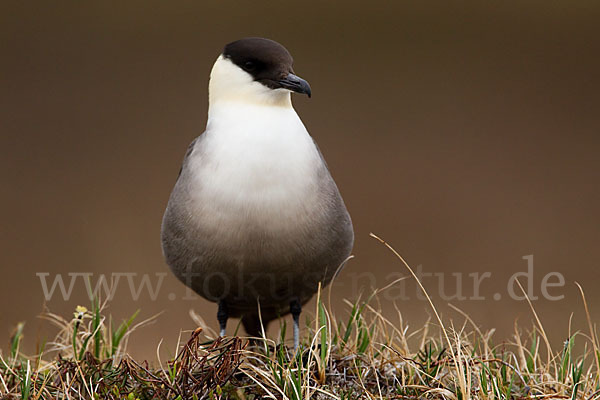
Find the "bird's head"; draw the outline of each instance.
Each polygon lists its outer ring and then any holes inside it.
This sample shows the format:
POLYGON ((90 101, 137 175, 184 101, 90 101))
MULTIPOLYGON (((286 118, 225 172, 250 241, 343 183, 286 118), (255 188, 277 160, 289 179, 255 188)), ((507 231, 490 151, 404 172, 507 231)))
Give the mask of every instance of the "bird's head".
POLYGON ((239 101, 266 105, 291 106, 290 93, 293 92, 311 95, 311 90, 308 82, 294 74, 292 67, 293 59, 285 47, 274 41, 262 38, 245 38, 226 45, 223 52, 216 61, 211 71, 209 89, 209 99, 211 104, 220 101, 239 101))

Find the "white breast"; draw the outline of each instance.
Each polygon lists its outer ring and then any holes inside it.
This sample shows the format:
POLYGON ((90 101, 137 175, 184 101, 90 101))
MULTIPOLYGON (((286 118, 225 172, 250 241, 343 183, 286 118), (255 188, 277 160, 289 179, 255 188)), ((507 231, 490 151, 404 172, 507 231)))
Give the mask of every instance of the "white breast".
POLYGON ((238 102, 223 102, 211 106, 205 137, 198 141, 188 163, 190 177, 189 188, 195 215, 201 216, 203 224, 210 223, 219 231, 230 232, 242 229, 263 230, 267 232, 279 232, 302 229, 318 214, 321 207, 319 199, 319 172, 324 166, 312 139, 292 107, 255 105, 238 102))

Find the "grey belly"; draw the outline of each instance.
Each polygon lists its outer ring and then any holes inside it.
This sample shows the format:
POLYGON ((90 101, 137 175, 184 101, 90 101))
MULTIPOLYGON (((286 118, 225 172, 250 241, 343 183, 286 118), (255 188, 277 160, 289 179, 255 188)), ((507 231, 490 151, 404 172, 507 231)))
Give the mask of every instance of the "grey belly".
POLYGON ((189 223, 189 213, 180 207, 172 198, 163 219, 162 236, 163 251, 168 264, 177 278, 201 296, 212 301, 224 300, 228 305, 230 316, 236 316, 256 310, 257 301, 267 314, 287 313, 290 301, 297 298, 301 303, 307 302, 317 290, 320 282, 324 286, 330 282, 338 268, 350 254, 353 243, 352 223, 337 189, 323 206, 328 208, 321 218, 311 223, 308 229, 304 226, 296 231, 292 229, 279 233, 262 231, 245 225, 238 235, 243 240, 225 241, 216 235, 212 227, 189 223))

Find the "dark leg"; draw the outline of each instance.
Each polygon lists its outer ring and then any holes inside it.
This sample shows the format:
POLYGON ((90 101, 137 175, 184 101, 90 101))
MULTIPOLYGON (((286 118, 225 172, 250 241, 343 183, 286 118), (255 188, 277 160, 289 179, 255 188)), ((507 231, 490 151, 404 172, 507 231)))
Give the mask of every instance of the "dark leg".
POLYGON ((228 312, 226 303, 222 300, 220 300, 218 304, 218 308, 217 317, 219 323, 220 329, 220 335, 221 337, 225 336, 226 332, 226 326, 228 318, 228 312))
POLYGON ((290 302, 290 313, 292 314, 294 325, 293 329, 294 343, 294 350, 297 350, 299 346, 299 323, 300 315, 302 308, 300 303, 296 298, 290 302))

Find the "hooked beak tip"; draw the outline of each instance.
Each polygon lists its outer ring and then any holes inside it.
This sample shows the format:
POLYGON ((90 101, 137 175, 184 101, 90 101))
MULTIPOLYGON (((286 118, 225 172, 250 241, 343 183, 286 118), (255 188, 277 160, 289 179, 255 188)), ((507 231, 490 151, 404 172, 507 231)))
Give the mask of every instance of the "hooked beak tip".
POLYGON ((311 89, 309 83, 305 80, 291 73, 283 79, 279 81, 281 87, 297 93, 306 94, 310 98, 312 94, 311 89))

